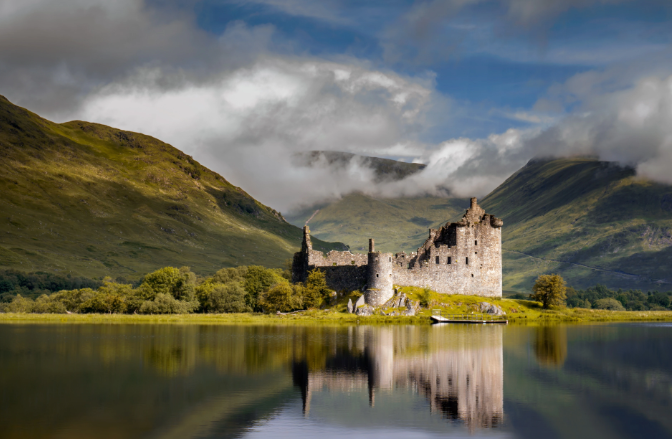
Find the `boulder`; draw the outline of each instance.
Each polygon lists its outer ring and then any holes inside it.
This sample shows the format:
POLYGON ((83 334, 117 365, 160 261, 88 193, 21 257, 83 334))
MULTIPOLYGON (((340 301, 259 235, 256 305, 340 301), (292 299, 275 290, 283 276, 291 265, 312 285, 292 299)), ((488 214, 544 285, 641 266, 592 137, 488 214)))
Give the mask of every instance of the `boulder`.
POLYGON ((354 306, 351 299, 350 298, 347 305, 347 309, 349 313, 353 313, 354 309, 354 306))
POLYGON ((356 315, 361 316, 369 316, 373 315, 374 308, 372 306, 368 305, 364 305, 356 308, 355 313, 356 315))
POLYGON ((479 302, 479 311, 483 313, 486 313, 491 315, 500 316, 506 315, 506 313, 499 307, 493 304, 491 304, 484 302, 479 302))
POLYGON ((361 306, 365 305, 365 297, 366 296, 362 295, 357 300, 355 304, 355 309, 359 308, 361 306))
POLYGON ((406 309, 403 313, 403 315, 408 316, 415 316, 417 313, 419 309, 419 303, 409 299, 407 299, 406 302, 406 309))

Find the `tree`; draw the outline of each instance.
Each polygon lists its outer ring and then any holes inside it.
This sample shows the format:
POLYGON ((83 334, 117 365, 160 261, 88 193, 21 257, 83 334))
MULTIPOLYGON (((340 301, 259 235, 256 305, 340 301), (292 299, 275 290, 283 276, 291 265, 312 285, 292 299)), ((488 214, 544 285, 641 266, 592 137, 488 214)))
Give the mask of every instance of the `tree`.
POLYGON ((564 306, 566 299, 566 285, 564 280, 560 275, 554 274, 549 275, 540 275, 537 279, 533 287, 533 293, 530 297, 531 300, 540 301, 546 310, 552 306, 564 306))
POLYGON ((267 291, 274 285, 281 283, 289 283, 280 274, 281 270, 275 269, 270 269, 260 266, 248 266, 245 274, 243 286, 246 292, 246 304, 255 311, 259 311, 260 309, 259 298, 260 294, 267 291))
POLYGON ((319 307, 323 301, 328 300, 332 290, 327 286, 325 274, 317 268, 309 272, 305 285, 304 298, 306 307, 319 307))
POLYGON ((214 284, 214 286, 210 292, 207 302, 207 310, 210 311, 224 313, 239 313, 251 311, 245 300, 246 293, 242 286, 237 282, 231 282, 227 284, 214 284))
POLYGON ((618 300, 611 298, 603 298, 605 299, 600 299, 595 302, 595 309, 599 309, 617 311, 626 311, 622 304, 618 300))
POLYGON ((300 296, 294 293, 298 290, 288 283, 278 283, 268 291, 261 295, 260 302, 266 312, 274 313, 278 311, 283 312, 291 311, 302 308, 302 301, 300 296))

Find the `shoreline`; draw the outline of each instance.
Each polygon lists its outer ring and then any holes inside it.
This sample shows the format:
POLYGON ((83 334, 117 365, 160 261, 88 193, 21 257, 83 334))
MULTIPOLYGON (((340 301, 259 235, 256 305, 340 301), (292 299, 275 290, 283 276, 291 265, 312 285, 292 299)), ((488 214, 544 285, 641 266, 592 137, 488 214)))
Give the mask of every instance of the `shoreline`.
MULTIPOLYGON (((410 325, 431 325, 430 311, 424 310, 417 316, 388 316, 376 315, 364 317, 340 312, 328 311, 309 311, 298 314, 277 315, 254 313, 230 314, 171 314, 149 315, 107 314, 48 314, 0 313, 0 324, 167 324, 198 325, 353 325, 361 324, 410 325)), ((532 315, 507 315, 510 325, 526 325, 636 322, 672 322, 672 311, 612 311, 574 308, 556 310, 538 311, 532 315)))

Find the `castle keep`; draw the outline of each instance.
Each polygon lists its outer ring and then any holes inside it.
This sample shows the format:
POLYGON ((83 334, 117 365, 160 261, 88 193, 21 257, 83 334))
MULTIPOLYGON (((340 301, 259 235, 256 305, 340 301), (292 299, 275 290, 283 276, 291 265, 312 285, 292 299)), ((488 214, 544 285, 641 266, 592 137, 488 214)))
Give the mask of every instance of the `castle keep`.
POLYGON ((335 290, 352 290, 366 288, 365 295, 366 304, 380 306, 394 296, 393 285, 427 287, 441 294, 462 294, 489 297, 502 297, 502 287, 501 228, 503 224, 502 220, 486 213, 477 203, 476 198, 472 198, 470 207, 458 223, 447 223, 438 229, 430 229, 428 238, 418 251, 410 254, 375 252, 373 239, 369 239, 369 251, 367 255, 333 251, 326 254, 312 249, 309 227, 305 225, 302 249, 293 256, 293 282, 304 282, 309 271, 318 268, 324 272, 328 285, 335 290))

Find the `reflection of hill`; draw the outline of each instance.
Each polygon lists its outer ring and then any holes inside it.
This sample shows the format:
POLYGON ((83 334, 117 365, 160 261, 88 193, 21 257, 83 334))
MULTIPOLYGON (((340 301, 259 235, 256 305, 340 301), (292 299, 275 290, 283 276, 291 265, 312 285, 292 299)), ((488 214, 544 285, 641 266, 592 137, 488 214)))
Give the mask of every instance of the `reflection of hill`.
POLYGON ((304 361, 295 361, 293 368, 293 381, 301 390, 304 403, 304 413, 308 417, 313 393, 322 391, 339 392, 350 392, 364 389, 368 390, 370 406, 374 406, 377 398, 381 398, 397 389, 412 389, 428 398, 431 411, 440 413, 449 420, 461 420, 471 429, 479 427, 496 427, 501 423, 503 415, 503 378, 502 327, 431 328, 428 333, 419 334, 429 328, 367 327, 348 328, 348 349, 339 349, 327 358, 324 368, 310 369, 304 361), (423 340, 426 350, 422 352, 417 352, 419 338, 423 340))

